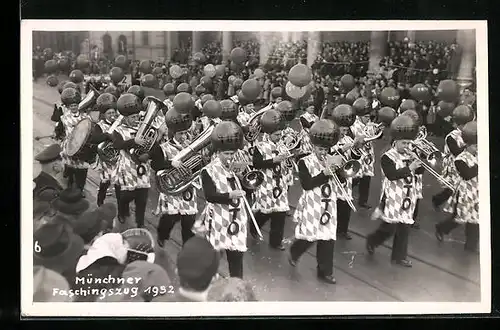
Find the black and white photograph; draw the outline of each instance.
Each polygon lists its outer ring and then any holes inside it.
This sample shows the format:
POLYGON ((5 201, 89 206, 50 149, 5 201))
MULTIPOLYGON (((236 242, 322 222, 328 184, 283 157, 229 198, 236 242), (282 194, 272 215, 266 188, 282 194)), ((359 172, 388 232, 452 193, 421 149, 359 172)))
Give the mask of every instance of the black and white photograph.
POLYGON ((486 21, 60 21, 22 20, 21 31, 22 295, 21 313, 25 316, 265 316, 490 313, 491 281, 487 40, 486 21))

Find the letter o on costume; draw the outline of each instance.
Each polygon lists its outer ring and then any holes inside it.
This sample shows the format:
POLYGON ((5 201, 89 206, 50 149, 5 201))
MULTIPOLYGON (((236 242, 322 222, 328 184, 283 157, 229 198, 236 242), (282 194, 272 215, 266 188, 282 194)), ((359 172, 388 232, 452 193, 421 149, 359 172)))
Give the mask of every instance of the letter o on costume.
POLYGON ((330 185, 331 184, 327 183, 321 186, 321 193, 324 198, 328 198, 331 197, 332 190, 330 185))
POLYGON ((237 234, 240 230, 240 227, 238 223, 234 221, 232 221, 229 225, 227 230, 228 234, 232 236, 237 234))
POLYGON ((407 197, 403 199, 402 204, 402 209, 406 211, 407 210, 411 207, 412 203, 410 198, 407 197))
POLYGON ((273 193, 273 197, 276 199, 280 197, 282 193, 282 188, 280 187, 274 187, 272 193, 273 193))
POLYGON ((325 225, 329 223, 332 216, 331 215, 329 212, 325 211, 320 217, 320 223, 321 225, 325 225))
POLYGON ((137 171, 138 176, 142 176, 146 174, 146 170, 145 166, 141 164, 141 165, 138 166, 136 171, 137 171))

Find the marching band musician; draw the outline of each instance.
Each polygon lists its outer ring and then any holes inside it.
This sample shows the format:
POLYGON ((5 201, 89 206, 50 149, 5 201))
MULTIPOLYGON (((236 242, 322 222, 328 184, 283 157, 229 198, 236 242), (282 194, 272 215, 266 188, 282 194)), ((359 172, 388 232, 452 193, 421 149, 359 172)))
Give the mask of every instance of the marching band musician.
MULTIPOLYGON (((279 111, 271 109, 265 112, 260 119, 261 129, 266 136, 263 140, 256 143, 254 148, 252 160, 253 168, 264 173, 264 181, 255 192, 255 202, 253 205, 253 211, 255 211, 255 219, 260 229, 269 219, 271 220, 269 236, 269 241, 270 247, 279 250, 286 250, 282 243, 284 231, 285 220, 287 213, 290 209, 288 199, 288 186, 283 174, 285 170, 283 162, 287 156, 280 151, 277 144, 280 142, 284 126, 284 122, 279 111)), ((251 227, 250 232, 253 237, 257 237, 257 233, 255 228, 251 227)))
MULTIPOLYGON (((158 234, 158 245, 163 248, 165 240, 170 239, 170 234, 175 224, 180 221, 182 230, 182 238, 183 244, 195 234, 191 230, 194 223, 197 212, 197 193, 192 185, 188 189, 177 195, 169 195, 160 192, 158 203, 158 209, 156 213, 161 214, 157 230, 158 234)), ((165 118, 168 131, 172 137, 165 142, 155 146, 151 152, 151 167, 155 172, 173 167, 178 168, 183 165, 178 161, 173 159, 179 152, 188 147, 191 142, 191 136, 189 132, 192 122, 191 114, 180 113, 174 108, 168 110, 165 118)))
POLYGON ((163 102, 168 108, 169 109, 173 108, 173 100, 175 96, 175 88, 174 84, 170 83, 164 84, 163 91, 165 95, 165 99, 163 102))
POLYGON ((62 103, 69 111, 63 111, 63 115, 61 117, 61 121, 65 130, 65 139, 62 145, 62 153, 63 163, 66 166, 65 171, 68 178, 68 187, 75 185, 81 192, 83 197, 85 193, 83 193, 86 181, 89 165, 87 162, 76 158, 69 157, 66 153, 68 138, 76 125, 83 119, 88 117, 88 115, 79 111, 79 104, 81 100, 81 94, 76 89, 68 88, 63 90, 61 97, 62 103))
MULTIPOLYGON (((54 135, 55 139, 60 141, 64 140, 65 135, 65 131, 63 123, 61 122, 61 118, 64 113, 64 104, 62 102, 54 104, 54 109, 50 120, 56 123, 54 130, 54 135)), ((62 82, 58 88, 59 94, 62 94, 63 90, 67 88, 73 88, 77 90, 77 85, 72 82, 62 82)))
POLYGON ((130 93, 126 93, 121 95, 117 102, 117 111, 124 117, 122 122, 112 134, 113 143, 113 147, 120 150, 120 155, 112 175, 115 185, 119 186, 118 215, 118 219, 123 225, 130 216, 129 204, 133 201, 135 202, 135 220, 138 228, 144 227, 144 218, 150 185, 150 167, 148 163, 149 155, 145 153, 137 157, 133 157, 134 150, 138 147, 135 142, 134 139, 138 129, 139 119, 139 114, 142 109, 142 106, 137 96, 130 93))
MULTIPOLYGON (((374 175, 374 162, 375 158, 373 145, 370 141, 362 145, 362 147, 367 154, 370 161, 366 161, 366 159, 361 159, 361 169, 356 175, 353 181, 353 186, 358 186, 359 192, 358 205, 363 208, 370 210, 371 206, 367 204, 369 195, 371 179, 374 175)), ((356 112, 356 119, 351 128, 351 129, 355 136, 360 137, 366 137, 366 130, 372 129, 371 134, 375 133, 373 130, 374 126, 370 124, 371 108, 369 100, 365 98, 358 98, 353 104, 353 108, 356 112)))
POLYGON ((241 127, 232 121, 223 121, 216 126, 211 136, 211 142, 217 153, 211 163, 204 168, 201 173, 202 184, 205 197, 207 203, 201 217, 196 222, 194 227, 197 232, 202 232, 218 252, 225 249, 228 262, 230 276, 243 278, 243 254, 247 249, 247 226, 248 214, 243 201, 246 192, 242 190, 238 180, 231 168, 234 152, 242 148, 244 136, 241 127))
MULTIPOLYGON (((282 131, 282 135, 286 137, 287 135, 294 136, 298 139, 300 134, 290 126, 296 115, 296 110, 293 104, 289 101, 282 101, 273 108, 280 112, 282 120, 284 121, 284 127, 282 131)), ((292 186, 294 182, 294 177, 295 173, 294 168, 285 167, 284 172, 284 179, 288 186, 292 186)), ((290 152, 294 153, 296 159, 305 156, 306 153, 300 154, 302 141, 299 141, 297 146, 292 150, 290 152)), ((295 160, 290 158, 289 162, 293 162, 295 160)))
POLYGON ((200 131, 203 131, 212 124, 219 123, 222 109, 220 102, 215 100, 208 100, 203 104, 202 111, 203 115, 199 118, 200 126, 200 131))
MULTIPOLYGON (((92 139, 96 140, 100 134, 106 135, 106 133, 116 119, 117 115, 116 111, 117 107, 117 101, 114 95, 107 93, 103 93, 98 98, 96 102, 99 112, 101 113, 102 119, 98 122, 92 135, 92 139)), ((108 190, 111 184, 112 174, 114 170, 114 166, 98 158, 98 171, 100 175, 100 183, 97 198, 97 205, 100 206, 104 203, 108 190)), ((118 193, 115 189, 115 193, 118 201, 118 193)), ((103 141, 109 137, 103 136, 103 141)))
POLYGON ((455 209, 452 215, 447 219, 441 222, 436 225, 436 236, 439 241, 443 241, 444 235, 448 234, 455 228, 461 224, 465 223, 465 232, 466 240, 464 250, 473 252, 477 251, 479 240, 479 194, 477 146, 477 121, 470 121, 461 127, 461 135, 466 148, 455 158, 454 162, 455 168, 459 176, 457 180, 457 187, 453 196, 455 209))
MULTIPOLYGON (((454 185, 459 178, 454 163, 455 158, 464 150, 466 146, 462 138, 462 132, 465 124, 473 120, 474 116, 473 110, 469 107, 465 105, 460 105, 453 110, 452 115, 453 126, 456 127, 445 137, 444 154, 442 162, 443 171, 441 175, 454 185)), ((455 199, 451 198, 453 193, 451 189, 445 188, 439 193, 432 197, 432 201, 434 208, 437 209, 444 203, 443 210, 448 213, 453 213, 455 208, 454 203, 455 199)))
MULTIPOLYGON (((331 150, 334 154, 338 154, 347 158, 348 159, 356 159, 357 157, 352 154, 351 150, 356 142, 355 137, 351 129, 356 117, 354 109, 345 103, 334 108, 330 118, 339 126, 339 138, 337 143, 333 146, 331 150)), ((337 191, 337 237, 342 239, 351 240, 352 238, 348 231, 351 214, 351 208, 346 199, 347 198, 352 198, 352 177, 345 177, 342 181, 343 186, 346 196, 337 191)))
POLYGON ((330 284, 335 284, 336 280, 333 274, 333 261, 337 222, 336 202, 337 194, 333 177, 332 167, 338 167, 341 163, 340 156, 328 156, 330 148, 337 143, 339 136, 339 130, 333 121, 326 119, 321 119, 312 126, 309 132, 314 148, 314 152, 298 161, 299 177, 303 190, 294 213, 293 221, 297 223, 295 230, 295 239, 290 249, 289 262, 294 268, 302 254, 310 248, 313 243, 317 241, 317 275, 320 280, 330 284))
POLYGON ((400 115, 393 120, 390 127, 392 139, 392 147, 381 156, 381 166, 383 174, 382 193, 379 206, 375 210, 372 216, 373 221, 381 218, 382 222, 376 231, 367 236, 366 249, 370 255, 374 254, 374 249, 394 234, 391 259, 393 263, 406 267, 412 267, 411 261, 407 260, 407 254, 409 227, 414 221, 413 216, 415 205, 417 201, 417 193, 415 185, 415 174, 422 174, 424 170, 419 159, 408 153, 409 144, 418 135, 418 126, 412 117, 400 115))
POLYGON ((300 116, 300 120, 301 124, 304 129, 309 130, 312 125, 319 120, 319 118, 314 112, 314 104, 311 102, 307 102, 306 105, 306 109, 304 113, 300 116))

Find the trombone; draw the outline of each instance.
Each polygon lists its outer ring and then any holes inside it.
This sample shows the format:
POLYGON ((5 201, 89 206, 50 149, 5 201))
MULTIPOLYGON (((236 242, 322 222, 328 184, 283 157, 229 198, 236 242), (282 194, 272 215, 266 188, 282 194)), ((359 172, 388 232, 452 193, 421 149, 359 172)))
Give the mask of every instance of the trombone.
MULTIPOLYGON (((342 169, 345 177, 353 177, 358 173, 361 168, 361 165, 359 161, 345 156, 342 152, 338 150, 334 150, 334 154, 341 156, 343 163, 341 166, 342 169)), ((346 138, 346 143, 353 143, 353 139, 348 136, 344 136, 345 140, 346 138)), ((352 151, 352 147, 350 150, 352 151)))
POLYGON ((427 130, 425 126, 421 126, 418 134, 416 139, 412 143, 412 148, 415 153, 421 158, 425 159, 432 167, 436 167, 437 163, 441 161, 442 155, 435 145, 426 139, 427 135, 427 130))
POLYGON ((243 185, 246 189, 250 190, 254 190, 258 188, 262 184, 264 180, 264 173, 261 171, 251 169, 249 162, 244 159, 241 153, 241 151, 237 151, 233 156, 232 165, 233 163, 231 170, 238 176, 242 176, 243 185), (238 169, 233 165, 237 163, 243 163, 247 165, 242 169, 238 169))
POLYGON ((363 131, 365 137, 363 145, 360 147, 354 147, 350 150, 353 154, 359 157, 368 165, 373 162, 373 158, 364 148, 368 143, 373 141, 381 137, 384 131, 384 123, 380 123, 378 124, 374 124, 366 125, 363 131))
POLYGON ((353 202, 353 200, 351 196, 349 196, 344 188, 344 186, 341 182, 337 174, 335 173, 336 169, 334 166, 330 166, 326 161, 326 159, 324 159, 326 168, 327 168, 329 172, 332 177, 335 184, 338 188, 339 189, 342 196, 354 212, 358 211, 357 210, 353 202))

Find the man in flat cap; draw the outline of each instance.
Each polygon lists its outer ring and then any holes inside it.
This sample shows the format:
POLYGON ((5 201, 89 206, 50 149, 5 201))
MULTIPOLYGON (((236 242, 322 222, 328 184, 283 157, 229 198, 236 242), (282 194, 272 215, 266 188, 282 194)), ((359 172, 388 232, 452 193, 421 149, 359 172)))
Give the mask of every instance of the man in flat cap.
POLYGON ((63 167, 60 154, 61 150, 59 144, 52 144, 36 156, 35 158, 41 165, 42 170, 38 176, 32 181, 36 184, 33 190, 33 198, 36 200, 43 200, 49 202, 58 196, 59 192, 63 190, 65 184, 62 176, 63 172, 63 167))

